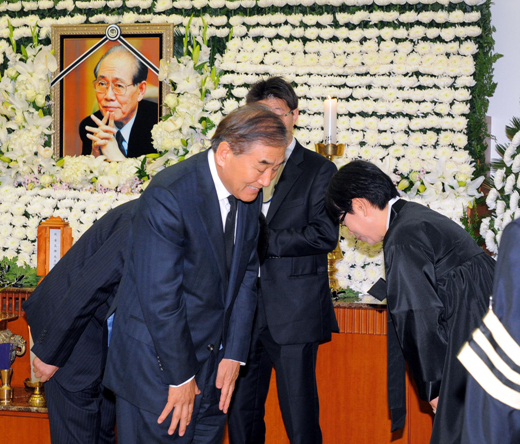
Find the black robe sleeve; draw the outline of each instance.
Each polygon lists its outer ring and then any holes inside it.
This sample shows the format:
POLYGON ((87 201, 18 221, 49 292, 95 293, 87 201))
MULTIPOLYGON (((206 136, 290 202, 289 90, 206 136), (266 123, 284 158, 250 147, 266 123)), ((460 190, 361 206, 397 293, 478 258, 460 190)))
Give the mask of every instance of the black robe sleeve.
POLYGON ((447 338, 439 321, 443 313, 443 304, 436 290, 436 280, 433 251, 425 244, 416 244, 394 245, 385 248, 385 262, 387 285, 387 303, 403 353, 417 385, 420 397, 425 400, 432 400, 438 396, 439 392, 447 346, 447 338))

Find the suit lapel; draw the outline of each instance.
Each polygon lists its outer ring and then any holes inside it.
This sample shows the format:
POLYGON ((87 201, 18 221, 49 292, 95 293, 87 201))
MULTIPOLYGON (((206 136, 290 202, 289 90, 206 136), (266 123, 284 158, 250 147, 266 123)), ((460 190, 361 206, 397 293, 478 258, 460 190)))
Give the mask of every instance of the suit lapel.
MULTIPOLYGON (((135 148, 133 147, 139 146, 140 142, 140 138, 141 132, 139 131, 131 131, 129 139, 127 145, 127 158, 135 157, 135 152, 134 154, 135 148)), ((134 123, 132 128, 139 128, 141 124, 142 116, 142 112, 140 112, 140 108, 138 107, 134 123)))
POLYGON ((296 142, 295 148, 287 161, 279 181, 276 187, 266 218, 267 224, 271 221, 290 190, 293 186, 302 172, 302 170, 298 165, 303 162, 304 152, 305 148, 296 142))
POLYGON ((207 156, 207 152, 204 152, 199 155, 197 166, 197 179, 199 199, 197 208, 209 241, 209 243, 215 257, 223 283, 227 286, 228 279, 225 261, 225 250, 223 230, 221 219, 220 207, 208 163, 207 156))

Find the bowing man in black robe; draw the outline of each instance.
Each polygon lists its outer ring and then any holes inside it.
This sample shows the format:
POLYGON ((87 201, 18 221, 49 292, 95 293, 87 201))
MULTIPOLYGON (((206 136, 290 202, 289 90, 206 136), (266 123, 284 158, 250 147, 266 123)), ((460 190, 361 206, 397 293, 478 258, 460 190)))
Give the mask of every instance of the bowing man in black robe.
POLYGON ((480 327, 473 334, 469 342, 463 347, 458 357, 470 374, 466 391, 465 420, 461 442, 465 444, 506 444, 520 443, 520 247, 520 218, 506 226, 501 239, 493 290, 493 302, 480 327))
POLYGON ((467 374, 455 355, 479 323, 486 310, 493 280, 494 260, 485 254, 466 231, 454 222, 427 207, 399 199, 397 191, 390 178, 374 165, 363 161, 354 161, 341 168, 331 181, 326 196, 327 209, 360 240, 373 244, 383 241, 386 282, 378 282, 373 291, 387 297, 388 319, 388 390, 389 404, 392 414, 392 431, 404 427, 406 411, 405 392, 405 359, 417 385, 420 397, 430 402, 436 414, 430 443, 448 444, 460 443, 467 374))

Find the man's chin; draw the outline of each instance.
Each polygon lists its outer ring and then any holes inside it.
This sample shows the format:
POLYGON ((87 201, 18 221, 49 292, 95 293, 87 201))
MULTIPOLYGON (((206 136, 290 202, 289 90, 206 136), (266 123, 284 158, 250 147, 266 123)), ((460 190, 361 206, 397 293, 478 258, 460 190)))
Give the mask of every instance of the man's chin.
POLYGON ((248 189, 241 193, 237 196, 234 196, 238 199, 244 202, 252 202, 257 198, 260 191, 260 189, 256 189, 256 192, 252 189, 248 188, 248 189))

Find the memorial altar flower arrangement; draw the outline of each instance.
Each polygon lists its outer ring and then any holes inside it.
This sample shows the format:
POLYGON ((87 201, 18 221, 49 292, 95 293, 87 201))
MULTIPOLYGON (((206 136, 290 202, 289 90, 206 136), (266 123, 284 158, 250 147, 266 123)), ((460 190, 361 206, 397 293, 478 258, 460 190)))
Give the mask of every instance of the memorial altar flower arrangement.
POLYGON ((497 144, 496 149, 502 158, 492 164, 495 171, 494 176, 489 180, 490 190, 486 198, 486 204, 492 215, 483 219, 480 226, 480 234, 485 240, 486 248, 496 256, 500 245, 500 240, 504 229, 510 222, 520 217, 520 209, 519 205, 520 193, 520 119, 514 118, 509 126, 506 127, 506 133, 510 141, 507 145, 497 144))
POLYGON ((122 162, 104 162, 104 156, 96 158, 92 156, 67 157, 56 160, 51 146, 52 122, 50 96, 50 85, 51 73, 57 69, 57 63, 50 47, 39 44, 35 26, 32 33, 33 43, 25 47, 18 48, 11 26, 10 33, 11 46, 0 43, 8 60, 8 66, 0 80, 1 103, 0 108, 0 181, 3 186, 22 186, 26 189, 45 187, 94 191, 117 190, 121 192, 139 192, 141 182, 135 174, 140 162, 135 159, 127 159, 122 162))
POLYGON ((111 209, 130 200, 137 198, 139 194, 127 194, 110 191, 103 193, 93 193, 89 191, 65 190, 59 190, 51 188, 35 188, 28 190, 23 187, 10 187, 2 186, 0 190, 0 259, 5 258, 15 261, 16 265, 23 266, 36 267, 37 228, 41 221, 53 216, 60 217, 71 225, 73 237, 76 241, 93 223, 111 209))
POLYGON ((190 30, 191 18, 185 29, 183 44, 183 54, 168 61, 162 60, 160 64, 159 80, 168 82, 171 87, 172 92, 166 96, 163 106, 168 110, 162 120, 152 128, 153 145, 161 156, 147 166, 146 171, 152 174, 165 167, 208 148, 210 144, 210 140, 222 116, 220 112, 216 112, 221 106, 215 107, 212 93, 218 89, 219 79, 219 57, 215 57, 211 61, 211 52, 208 46, 207 23, 201 18, 202 29, 196 27, 190 30), (199 34, 194 36, 194 30, 199 34))
POLYGON ((1 183, 12 182, 17 177, 33 174, 37 175, 55 172, 55 165, 51 158, 53 153, 50 144, 51 124, 50 107, 48 101, 50 97, 50 73, 57 68, 56 60, 49 47, 41 46, 38 42, 35 28, 33 28, 33 43, 26 47, 22 46, 17 53, 17 44, 13 36, 13 29, 10 25, 10 45, 5 42, 0 42, 4 54, 8 60, 8 67, 0 79, 0 179, 1 183))
MULTIPOLYGON (((338 99, 338 142, 347 145, 345 156, 335 161, 339 166, 351 159, 360 158, 376 162, 389 174, 406 197, 437 209, 458 221, 475 194, 478 181, 483 172, 486 97, 492 95, 492 66, 494 59, 489 4, 481 0, 260 0, 112 0, 106 1, 40 0, 19 2, 0 2, 0 37, 8 38, 2 23, 13 14, 14 39, 30 36, 30 27, 38 22, 40 39, 48 37, 52 24, 107 23, 172 23, 177 28, 202 21, 189 16, 194 12, 204 17, 212 53, 223 54, 217 69, 223 70, 219 83, 204 99, 204 112, 211 113, 210 120, 217 125, 220 113, 227 114, 242 104, 251 84, 269 75, 281 75, 294 84, 299 100, 300 115, 294 135, 311 150, 316 142, 323 142, 323 99, 329 95, 338 99), (438 147, 443 152, 432 154, 438 147)), ((159 169, 195 152, 203 143, 189 137, 190 127, 180 125, 174 117, 156 139, 162 158, 146 159, 138 172, 139 186, 159 169)), ((346 256, 355 258, 355 266, 342 261, 338 275, 343 287, 355 285, 354 272, 365 292, 377 269, 382 272, 380 251, 351 239, 345 234, 341 245, 346 256)), ((83 186, 101 191, 97 166, 81 166, 84 160, 69 161, 69 180, 82 168, 89 172, 83 186)), ((174 95, 167 99, 169 118, 182 113, 181 99, 174 95)), ((202 44, 200 32, 193 30, 197 43, 202 44)), ((180 54, 172 67, 188 54, 180 54)))

